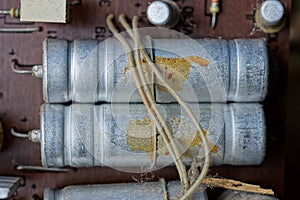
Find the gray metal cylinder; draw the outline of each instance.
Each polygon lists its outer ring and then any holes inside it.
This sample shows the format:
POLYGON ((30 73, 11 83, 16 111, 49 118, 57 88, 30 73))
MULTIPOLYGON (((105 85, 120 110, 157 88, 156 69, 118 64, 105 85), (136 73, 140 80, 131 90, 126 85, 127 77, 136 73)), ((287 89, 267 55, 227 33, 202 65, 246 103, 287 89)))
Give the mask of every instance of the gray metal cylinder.
POLYGON ((147 18, 153 25, 157 26, 161 26, 170 28, 175 26, 178 23, 181 16, 181 12, 178 6, 174 1, 168 0, 162 0, 158 1, 154 1, 149 4, 146 12, 147 18))
MULTIPOLYGON (((121 168, 157 169, 172 164, 172 159, 161 137, 157 132, 143 104, 105 104, 101 105, 81 104, 73 104, 69 106, 54 104, 44 104, 41 109, 41 154, 43 167, 62 167, 66 166, 79 167, 106 166, 121 168)), ((216 165, 226 164, 235 165, 258 165, 264 160, 266 138, 264 112, 260 104, 218 104, 214 105, 208 104, 190 104, 190 105, 203 128, 208 131, 207 137, 210 148, 211 164, 216 165)), ((202 141, 194 125, 177 104, 163 104, 159 106, 174 136, 184 162, 189 165, 194 157, 203 159, 204 155, 202 147, 202 141)))
MULTIPOLYGON (((238 39, 229 41, 209 39, 198 40, 178 39, 155 39, 142 41, 166 78, 177 92, 188 102, 223 102, 227 101, 246 102, 256 102, 264 100, 267 92, 268 74, 268 54, 264 39, 238 39), (220 91, 224 88, 224 95, 220 91), (215 81, 219 78, 219 82, 215 81)), ((102 102, 141 102, 127 62, 127 58, 120 43, 114 39, 108 39, 101 43, 95 40, 77 40, 70 42, 63 40, 46 39, 44 43, 43 80, 43 91, 45 101, 51 103, 59 103, 72 101, 81 103, 102 102)), ((154 91, 157 102, 163 103, 176 102, 173 98, 159 82, 145 62, 144 72, 155 82, 149 85, 154 91)))
POLYGON ((240 191, 227 190, 221 194, 218 198, 218 200, 252 200, 277 200, 279 199, 273 196, 269 196, 260 194, 246 192, 240 191))
POLYGON ((277 32, 281 30, 285 24, 285 8, 283 4, 282 4, 280 0, 266 0, 261 4, 256 12, 255 18, 257 24, 264 32, 269 33, 273 33, 277 32))
MULTIPOLYGON (((55 190, 47 188, 44 191, 44 200, 103 200, 138 200, 142 199, 149 200, 159 200, 164 199, 165 194, 167 194, 169 198, 167 199, 175 199, 182 196, 181 190, 182 192, 181 186, 179 181, 170 181, 165 184, 158 182, 136 183, 110 184, 93 185, 75 186, 69 186, 63 189, 59 190, 55 190)), ((208 200, 205 189, 200 188, 200 189, 194 192, 190 199, 193 200, 208 200)))

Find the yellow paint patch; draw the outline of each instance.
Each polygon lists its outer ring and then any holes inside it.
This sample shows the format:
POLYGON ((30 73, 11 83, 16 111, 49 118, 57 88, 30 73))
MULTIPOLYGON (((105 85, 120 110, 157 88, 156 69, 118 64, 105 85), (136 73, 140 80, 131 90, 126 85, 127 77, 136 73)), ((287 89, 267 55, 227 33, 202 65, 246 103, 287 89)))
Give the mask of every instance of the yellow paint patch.
POLYGON ((154 138, 153 134, 154 128, 153 122, 149 118, 145 118, 141 120, 133 120, 129 121, 129 123, 127 127, 126 132, 127 143, 130 148, 132 151, 153 152, 154 144, 154 138))
MULTIPOLYGON (((164 78, 165 78, 175 91, 182 91, 183 88, 181 86, 182 83, 189 79, 189 75, 192 68, 192 62, 199 64, 199 65, 204 67, 208 66, 210 62, 207 60, 198 56, 190 56, 182 58, 172 58, 156 56, 155 58, 155 62, 158 67, 161 71, 164 78)), ((146 74, 145 73, 146 77, 151 77, 152 73, 151 74, 151 69, 149 65, 144 58, 143 60, 142 58, 142 64, 143 70, 146 74)), ((157 89, 163 91, 168 92, 168 91, 158 79, 157 84, 157 89)), ((124 79, 125 83, 128 83, 128 78, 126 74, 130 71, 130 67, 128 66, 127 65, 124 69, 125 78, 124 79)), ((153 79, 148 79, 151 80, 153 79)))
MULTIPOLYGON (((201 149, 203 141, 201 137, 199 132, 191 127, 189 123, 183 121, 179 118, 173 117, 175 118, 170 119, 172 131, 175 132, 174 137, 175 138, 177 142, 176 143, 183 157, 192 158, 193 158, 198 155, 199 155, 199 146, 201 149), (184 131, 180 132, 178 130, 179 128, 184 131)), ((158 149, 157 151, 159 155, 167 155, 168 151, 166 146, 161 136, 158 136, 158 149)), ((211 153, 213 153, 217 154, 218 152, 218 147, 214 145, 211 141, 208 140, 208 134, 209 134, 207 130, 206 131, 205 129, 204 134, 207 140, 211 153)))
MULTIPOLYGON (((131 120, 128 125, 126 131, 126 135, 127 143, 130 149, 134 152, 142 152, 151 153, 151 157, 153 161, 155 154, 154 156, 155 151, 159 155, 169 155, 169 152, 163 140, 162 136, 159 135, 157 139, 157 151, 155 150, 156 146, 154 132, 154 125, 150 118, 145 118, 141 120, 131 120)), ((176 141, 177 147, 179 148, 179 152, 182 152, 182 156, 188 158, 193 158, 199 155, 199 150, 202 146, 203 141, 201 137, 199 132, 191 127, 189 123, 183 121, 179 118, 174 117, 170 119, 172 132, 175 132, 174 137, 176 141), (180 132, 179 129, 184 131, 180 132)), ((204 130, 204 134, 207 140, 211 153, 218 154, 218 147, 208 140, 208 131, 204 130)))
MULTIPOLYGON (((181 84, 185 82, 189 78, 189 74, 192 68, 191 64, 187 59, 183 58, 171 58, 159 57, 155 57, 155 60, 158 67, 162 72, 162 74, 164 78, 172 87, 175 91, 182 91, 182 89, 181 84)), ((167 92, 169 91, 164 87, 162 82, 158 80, 157 81, 157 89, 167 92)))
POLYGON ((129 66, 126 66, 124 69, 124 81, 127 85, 128 81, 128 78, 127 73, 128 73, 130 69, 129 66))

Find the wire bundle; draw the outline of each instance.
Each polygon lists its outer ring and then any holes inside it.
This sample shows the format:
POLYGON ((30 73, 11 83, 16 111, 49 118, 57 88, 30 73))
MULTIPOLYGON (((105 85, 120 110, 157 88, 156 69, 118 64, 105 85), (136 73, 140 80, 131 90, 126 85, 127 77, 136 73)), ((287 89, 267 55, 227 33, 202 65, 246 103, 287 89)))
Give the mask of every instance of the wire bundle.
POLYGON ((208 172, 210 162, 209 151, 209 146, 205 135, 205 131, 198 122, 198 121, 188 105, 175 91, 169 83, 164 78, 156 64, 150 58, 140 40, 140 37, 138 29, 138 17, 134 15, 132 22, 132 29, 127 22, 123 14, 119 16, 119 21, 125 29, 134 42, 134 50, 132 50, 129 44, 123 36, 118 31, 113 24, 112 20, 114 17, 111 13, 107 18, 107 24, 110 30, 119 41, 127 55, 129 66, 133 76, 136 86, 145 106, 159 133, 162 137, 178 170, 183 190, 183 195, 180 199, 188 199, 199 187, 208 172), (149 77, 145 77, 142 67, 141 54, 146 61, 155 75, 172 96, 174 97, 183 108, 195 125, 202 139, 205 153, 204 164, 201 172, 196 181, 191 185, 187 173, 187 171, 180 154, 172 133, 157 105, 148 85, 149 81, 149 77), (134 57, 132 52, 132 51, 134 51, 134 57))

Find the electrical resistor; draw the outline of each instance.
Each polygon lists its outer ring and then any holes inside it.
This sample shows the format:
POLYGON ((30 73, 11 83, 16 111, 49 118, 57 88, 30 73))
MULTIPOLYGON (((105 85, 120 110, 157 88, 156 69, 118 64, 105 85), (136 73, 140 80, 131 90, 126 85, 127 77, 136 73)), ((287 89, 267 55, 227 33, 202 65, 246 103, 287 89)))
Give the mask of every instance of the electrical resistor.
POLYGON ((19 18, 20 16, 20 9, 16 8, 12 8, 9 10, 0 10, 0 14, 7 15, 8 15, 13 18, 19 18))
POLYGON ((216 25, 217 21, 217 15, 220 11, 219 0, 211 0, 211 4, 209 9, 211 14, 212 14, 211 23, 211 28, 214 29, 216 25))

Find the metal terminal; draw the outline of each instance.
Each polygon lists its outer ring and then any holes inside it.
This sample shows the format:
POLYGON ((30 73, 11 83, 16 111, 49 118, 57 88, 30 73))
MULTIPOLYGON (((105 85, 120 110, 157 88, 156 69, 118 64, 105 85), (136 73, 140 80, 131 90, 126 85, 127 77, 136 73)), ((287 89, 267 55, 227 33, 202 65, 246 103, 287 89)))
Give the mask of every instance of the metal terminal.
POLYGON ((52 172, 70 172, 75 170, 72 168, 46 168, 41 166, 37 166, 23 165, 18 165, 17 167, 16 165, 16 170, 21 171, 35 171, 52 172))
POLYGON ((13 128, 11 128, 11 134, 16 137, 23 138, 28 138, 30 141, 38 143, 36 142, 40 142, 41 134, 40 130, 36 130, 35 128, 34 130, 27 132, 29 133, 23 133, 15 131, 15 129, 13 128))
POLYGON ((11 12, 8 10, 0 10, 0 14, 3 15, 7 15, 11 12))
POLYGON ((34 65, 32 69, 32 75, 37 78, 43 78, 43 75, 44 71, 43 70, 43 66, 41 65, 34 65))
POLYGON ((0 33, 29 33, 38 32, 42 31, 42 27, 34 27, 32 28, 0 28, 0 33))
POLYGON ((41 131, 36 129, 33 130, 28 133, 29 137, 29 140, 36 143, 39 143, 41 138, 41 131))
POLYGON ((211 27, 211 29, 214 29, 216 25, 217 15, 216 14, 212 14, 211 27))
POLYGON ((17 66, 23 66, 25 65, 20 65, 16 59, 14 59, 14 61, 13 59, 11 63, 11 67, 13 71, 14 72, 20 74, 32 74, 32 70, 25 70, 21 69, 23 70, 17 69, 17 66))
POLYGON ((279 31, 284 27, 285 23, 285 9, 283 4, 278 0, 267 0, 263 2, 259 8, 256 13, 255 18, 257 24, 264 32, 269 33, 274 33, 279 31))
POLYGON ((11 128, 11 134, 16 137, 23 138, 29 138, 29 133, 26 133, 16 132, 14 128, 11 128))
POLYGON ((15 58, 13 61, 12 59, 11 67, 13 71, 14 72, 20 74, 33 74, 31 75, 37 78, 42 78, 43 76, 43 66, 41 65, 23 65, 19 64, 17 60, 15 58), (25 70, 17 69, 17 67, 31 67, 31 70, 25 70))
POLYGON ((82 1, 83 0, 75 0, 70 2, 69 1, 69 5, 73 5, 71 6, 76 5, 81 5, 82 1))
POLYGON ((170 28, 175 26, 178 22, 180 18, 181 12, 178 6, 175 2, 167 0, 162 0, 164 1, 154 1, 148 5, 146 13, 148 19, 153 25, 158 26, 162 26, 170 28))
POLYGON ((22 186, 24 181, 23 180, 21 177, 16 177, 0 176, 0 199, 8 199, 17 194, 17 191, 20 186, 22 186))

